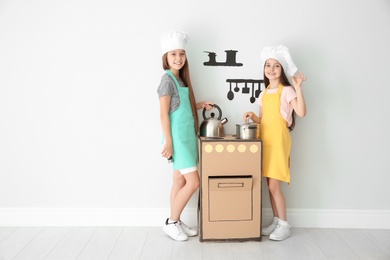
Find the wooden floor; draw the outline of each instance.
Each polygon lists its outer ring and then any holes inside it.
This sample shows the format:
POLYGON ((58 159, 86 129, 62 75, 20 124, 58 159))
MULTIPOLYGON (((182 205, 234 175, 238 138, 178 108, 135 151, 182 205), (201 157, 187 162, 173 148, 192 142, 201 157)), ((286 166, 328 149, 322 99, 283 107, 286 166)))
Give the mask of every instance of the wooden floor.
POLYGON ((259 259, 390 259, 390 230, 342 229, 317 229, 293 228, 291 237, 285 241, 279 242, 270 241, 264 236, 261 242, 199 242, 199 237, 194 237, 185 242, 175 242, 165 235, 160 227, 0 227, 0 260, 37 260, 41 259, 52 260, 79 259, 77 260, 123 259, 130 260, 135 259, 156 260, 163 259, 192 260, 206 259, 215 260, 221 259, 226 260, 235 259, 240 260, 259 259))

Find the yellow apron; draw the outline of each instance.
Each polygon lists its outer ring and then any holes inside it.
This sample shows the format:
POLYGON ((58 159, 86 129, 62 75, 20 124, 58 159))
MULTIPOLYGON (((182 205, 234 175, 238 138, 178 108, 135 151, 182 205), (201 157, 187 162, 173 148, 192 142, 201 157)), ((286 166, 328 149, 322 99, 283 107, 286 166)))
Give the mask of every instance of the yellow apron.
POLYGON ((277 94, 267 94, 268 86, 265 91, 262 98, 262 115, 260 129, 261 127, 261 137, 263 144, 263 155, 262 174, 263 176, 279 180, 285 182, 290 183, 290 159, 291 139, 286 120, 280 115, 280 100, 283 86, 280 83, 277 94))

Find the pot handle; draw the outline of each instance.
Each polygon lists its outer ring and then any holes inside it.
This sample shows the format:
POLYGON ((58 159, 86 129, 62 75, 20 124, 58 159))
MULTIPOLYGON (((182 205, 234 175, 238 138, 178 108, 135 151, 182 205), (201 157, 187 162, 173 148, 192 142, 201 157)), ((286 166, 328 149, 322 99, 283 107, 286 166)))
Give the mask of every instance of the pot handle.
MULTIPOLYGON (((221 120, 222 116, 222 112, 219 106, 215 104, 212 104, 214 105, 210 105, 217 109, 219 113, 218 120, 221 120)), ((203 111, 202 116, 203 114, 203 118, 204 120, 208 119, 206 117, 206 108, 204 108, 203 111)))

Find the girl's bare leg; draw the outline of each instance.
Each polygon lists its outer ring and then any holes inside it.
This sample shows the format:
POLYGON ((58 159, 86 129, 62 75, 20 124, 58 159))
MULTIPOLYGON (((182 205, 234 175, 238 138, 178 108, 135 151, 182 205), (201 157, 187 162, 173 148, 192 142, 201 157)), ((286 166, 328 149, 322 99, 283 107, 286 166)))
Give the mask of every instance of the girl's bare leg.
MULTIPOLYGON (((275 217, 279 217, 279 216, 275 203, 273 196, 270 190, 269 188, 269 190, 269 195, 271 206, 273 212, 273 216, 275 217)), ((267 182, 268 188, 269 186, 269 182, 270 178, 267 178, 267 182)))
MULTIPOLYGON (((184 176, 177 170, 175 170, 173 174, 173 182, 170 195, 170 205, 172 209, 174 202, 178 192, 184 187, 186 181, 185 180, 184 176)), ((177 221, 179 219, 173 219, 177 221)))
POLYGON ((175 221, 180 220, 181 213, 188 202, 194 193, 199 187, 200 182, 198 173, 197 171, 182 175, 179 171, 174 171, 174 179, 172 188, 171 193, 170 202, 171 200, 171 214, 170 219, 175 221))
POLYGON ((280 181, 275 179, 269 178, 268 179, 268 185, 271 198, 271 203, 274 214, 276 213, 278 214, 274 216, 276 216, 280 219, 285 221, 286 219, 286 205, 285 198, 282 191, 280 181))

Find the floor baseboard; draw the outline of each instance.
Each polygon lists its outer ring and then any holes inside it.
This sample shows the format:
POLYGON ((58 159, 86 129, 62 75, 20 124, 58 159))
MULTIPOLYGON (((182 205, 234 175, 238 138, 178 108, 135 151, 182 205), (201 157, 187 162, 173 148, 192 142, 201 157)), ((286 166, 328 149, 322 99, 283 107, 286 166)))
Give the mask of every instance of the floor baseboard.
MULTIPOLYGON (((169 208, 0 208, 0 226, 158 226, 162 225, 169 214, 169 208)), ((347 228, 370 229, 390 229, 390 224, 387 219, 390 219, 390 210, 357 210, 335 209, 287 209, 287 219, 292 227, 309 228, 347 228)), ((193 227, 197 225, 197 208, 186 208, 182 214, 182 220, 193 227)), ((272 212, 270 208, 264 208, 262 212, 262 219, 265 224, 272 219, 272 212)))

